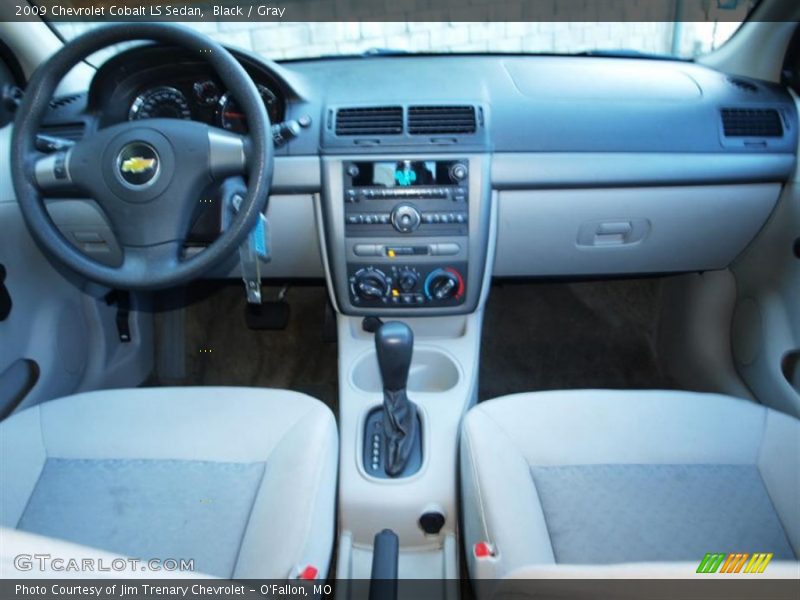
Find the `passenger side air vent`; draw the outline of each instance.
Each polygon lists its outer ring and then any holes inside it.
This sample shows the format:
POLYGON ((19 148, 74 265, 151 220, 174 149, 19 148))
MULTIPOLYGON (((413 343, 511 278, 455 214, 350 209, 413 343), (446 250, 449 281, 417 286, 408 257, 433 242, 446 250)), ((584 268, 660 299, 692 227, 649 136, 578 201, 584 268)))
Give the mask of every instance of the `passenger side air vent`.
POLYGON ((770 138, 783 136, 783 126, 778 110, 766 108, 724 108, 721 112, 724 135, 728 137, 751 137, 770 138))
POLYGON ((463 105, 459 106, 413 106, 408 108, 408 132, 413 135, 451 134, 473 134, 476 130, 476 112, 474 106, 463 105))
POLYGON ((343 108, 336 111, 336 121, 335 132, 337 136, 382 135, 395 135, 403 133, 403 111, 401 106, 386 106, 383 107, 343 108))

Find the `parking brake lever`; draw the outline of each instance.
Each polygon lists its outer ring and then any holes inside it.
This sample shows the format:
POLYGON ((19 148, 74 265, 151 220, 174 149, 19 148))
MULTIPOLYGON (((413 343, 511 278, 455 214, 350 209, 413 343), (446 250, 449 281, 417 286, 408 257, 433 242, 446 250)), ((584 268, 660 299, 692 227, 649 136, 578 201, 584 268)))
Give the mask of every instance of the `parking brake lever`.
POLYGON ((399 538, 391 529, 385 529, 374 536, 373 557, 369 595, 369 600, 397 600, 397 587, 399 552, 399 538))

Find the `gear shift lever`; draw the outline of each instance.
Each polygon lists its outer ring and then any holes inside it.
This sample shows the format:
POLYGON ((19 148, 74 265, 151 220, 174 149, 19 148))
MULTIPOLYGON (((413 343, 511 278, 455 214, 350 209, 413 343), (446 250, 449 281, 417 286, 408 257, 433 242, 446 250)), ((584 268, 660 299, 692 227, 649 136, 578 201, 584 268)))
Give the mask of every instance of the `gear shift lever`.
POLYGON ((383 433, 386 444, 386 451, 384 457, 384 467, 387 474, 392 477, 400 475, 405 469, 419 433, 419 429, 416 405, 408 399, 406 389, 413 348, 413 331, 403 323, 394 321, 383 324, 375 334, 376 353, 383 384, 383 433))

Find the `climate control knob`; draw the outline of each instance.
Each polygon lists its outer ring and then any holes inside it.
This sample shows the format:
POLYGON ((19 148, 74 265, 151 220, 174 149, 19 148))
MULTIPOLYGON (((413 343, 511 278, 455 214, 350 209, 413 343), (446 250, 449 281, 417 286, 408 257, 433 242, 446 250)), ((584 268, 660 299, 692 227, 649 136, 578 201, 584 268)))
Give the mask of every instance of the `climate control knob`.
POLYGON ((388 295, 389 285, 386 276, 382 271, 372 268, 360 269, 354 276, 353 283, 353 291, 356 296, 364 300, 378 300, 388 295))
POLYGON ((460 274, 454 269, 450 267, 437 269, 431 272, 426 279, 424 286, 425 295, 431 300, 438 301, 442 301, 460 297, 464 292, 464 283, 460 274))
POLYGON ((397 280, 397 286, 402 292, 407 293, 413 292, 419 280, 419 275, 413 268, 403 268, 397 275, 396 282, 397 280))

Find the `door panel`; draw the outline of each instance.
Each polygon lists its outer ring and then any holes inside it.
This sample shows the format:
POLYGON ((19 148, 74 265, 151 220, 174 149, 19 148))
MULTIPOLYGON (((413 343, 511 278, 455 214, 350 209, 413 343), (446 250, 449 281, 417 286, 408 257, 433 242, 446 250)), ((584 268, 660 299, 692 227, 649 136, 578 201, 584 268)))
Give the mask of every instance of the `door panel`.
POLYGON ((737 301, 732 324, 732 350, 737 370, 761 403, 800 417, 800 380, 797 374, 797 357, 800 350, 800 170, 796 170, 792 179, 784 187, 776 209, 754 242, 732 267, 737 286, 737 301))
POLYGON ((106 290, 90 285, 45 256, 30 235, 15 198, 9 172, 9 147, 11 126, 0 129, 0 260, 6 271, 4 285, 11 299, 12 307, 6 319, 0 322, 0 374, 8 372, 13 376, 19 370, 13 366, 21 361, 38 371, 38 380, 20 402, 18 385, 0 386, 0 417, 15 407, 21 408, 80 390, 138 385, 150 372, 152 365, 152 314, 146 311, 131 312, 133 342, 122 344, 116 335, 115 308, 107 305, 103 299, 106 290))

